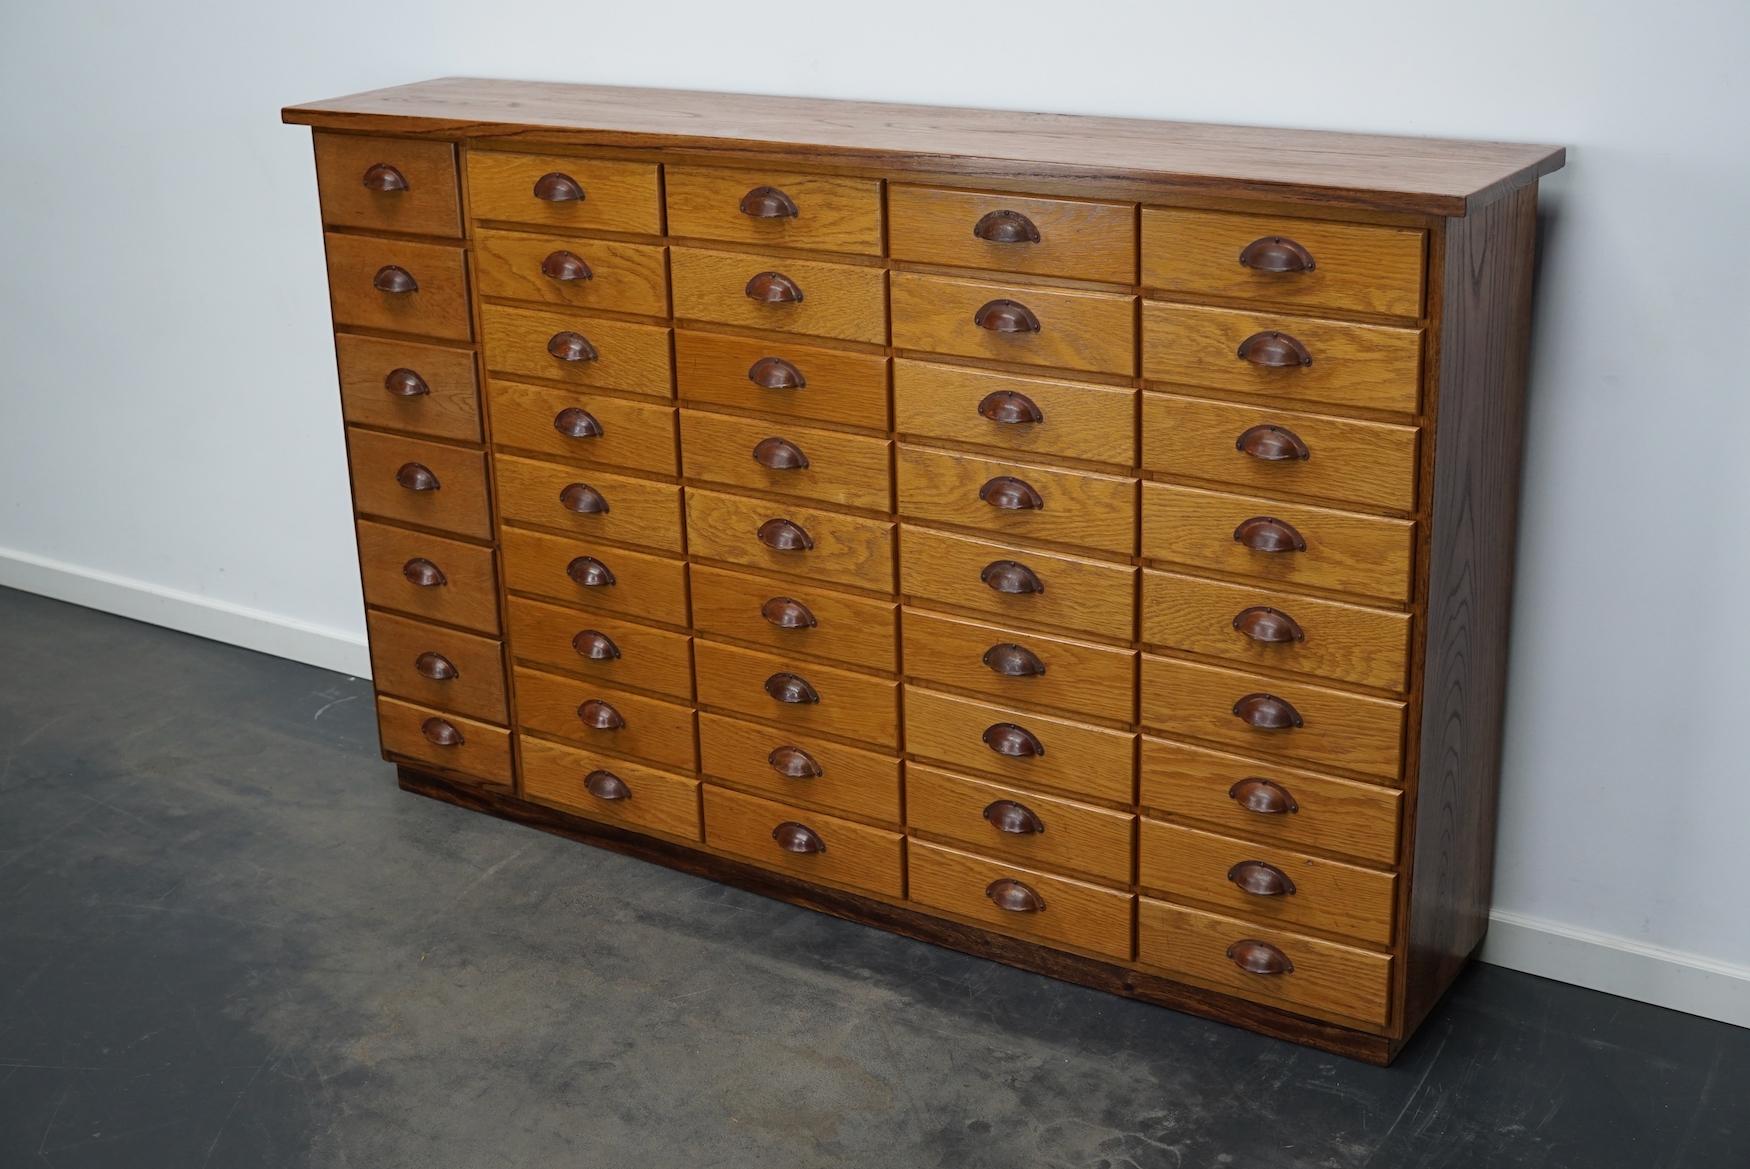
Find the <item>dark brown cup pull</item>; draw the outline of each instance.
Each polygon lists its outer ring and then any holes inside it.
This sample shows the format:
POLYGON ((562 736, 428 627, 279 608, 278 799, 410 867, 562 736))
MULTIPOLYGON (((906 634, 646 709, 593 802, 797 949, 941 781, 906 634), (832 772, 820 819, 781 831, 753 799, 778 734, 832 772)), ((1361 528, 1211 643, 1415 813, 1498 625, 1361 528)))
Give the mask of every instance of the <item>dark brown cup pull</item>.
POLYGON ((415 462, 401 464, 395 475, 396 482, 405 489, 416 492, 437 491, 441 486, 439 480, 431 470, 422 464, 415 462))
POLYGON ((1244 247, 1239 254, 1238 262, 1243 266, 1256 271, 1271 273, 1287 273, 1313 271, 1316 267, 1313 257, 1302 245, 1287 237, 1271 236, 1258 238, 1244 247))
POLYGON ((1045 749, 1039 739, 1028 730, 1013 723, 996 723, 986 728, 981 737, 986 746, 1000 755, 1019 758, 1043 756, 1045 749))
POLYGON ((1278 975, 1292 973, 1295 967, 1285 954, 1276 947, 1265 942, 1253 939, 1248 939, 1235 942, 1227 948, 1226 954, 1241 970, 1257 975, 1278 975))
POLYGON ((570 561, 566 569, 567 576, 577 584, 583 587, 608 587, 616 584, 616 578, 610 569, 602 562, 591 556, 579 556, 570 561))
POLYGON ((1310 451, 1305 442, 1292 431, 1280 426, 1262 424, 1247 429, 1238 436, 1235 443, 1236 449, 1249 456, 1264 461, 1308 460, 1310 451))
POLYGON ((592 343, 584 335, 571 331, 561 331, 553 335, 546 346, 549 354, 559 360, 569 362, 585 362, 597 360, 599 355, 592 343))
POLYGON ((1312 355, 1302 343, 1288 334, 1270 331, 1252 334, 1237 347, 1237 356, 1255 365, 1266 368, 1291 368, 1299 366, 1310 366, 1313 360, 1312 355))
POLYGON ((796 600, 786 597, 772 597, 765 601, 760 610, 762 617, 770 624, 781 629, 803 629, 816 627, 818 622, 807 606, 796 600))
POLYGON ((588 264, 580 257, 568 251, 558 250, 546 255, 540 266, 541 273, 552 280, 561 282, 586 281, 593 278, 593 273, 588 264))
POLYGON ((1307 547, 1306 541, 1292 525, 1272 517, 1257 516, 1249 518, 1238 525, 1233 534, 1233 539, 1253 551, 1268 553, 1304 552, 1307 547))
POLYGON ((558 202, 581 201, 585 199, 585 191, 571 176, 558 172, 550 172, 541 176, 534 184, 533 193, 536 198, 549 202, 558 202))
POLYGON ((1012 595, 1040 594, 1045 591, 1045 584, 1031 569, 1021 563, 1010 560, 998 560, 987 565, 980 571, 980 580, 997 593, 1012 595))
POLYGON ((765 304, 784 304, 801 303, 804 299, 802 291, 794 281, 779 272, 769 271, 759 273, 749 279, 744 288, 744 293, 748 299, 765 304))
POLYGON ((763 686, 767 694, 778 702, 789 704, 817 704, 820 700, 819 694, 807 680, 796 674, 781 671, 773 674, 766 679, 763 686))
POLYGON ((1276 609, 1264 606, 1252 606, 1243 610, 1234 617, 1232 623, 1234 629, 1254 641, 1266 644, 1280 644, 1304 641, 1305 637, 1303 630, 1292 618, 1276 609))
POLYGON ((809 461, 803 451, 790 441, 775 436, 763 439, 753 448, 752 456, 755 461, 770 470, 801 470, 809 467, 809 461))
POLYGON ((559 497, 562 506, 573 513, 582 514, 607 514, 611 508, 603 495, 591 486, 581 483, 572 483, 563 488, 559 497))
POLYGON ((973 227, 974 237, 988 242, 1004 244, 1021 243, 1040 243, 1041 237, 1038 227, 1025 215, 1014 210, 1002 209, 985 213, 973 227))
POLYGON ((367 168, 362 175, 363 186, 367 189, 381 193, 391 193, 405 191, 409 186, 403 174, 394 166, 385 162, 379 162, 367 168))
POLYGON ((824 774, 824 770, 815 759, 804 750, 793 746, 779 746, 768 755, 768 764, 777 774, 790 779, 806 779, 817 778, 824 774))
POLYGON ((805 825, 792 821, 786 821, 777 825, 772 832, 772 838, 783 851, 799 854, 809 854, 824 853, 827 847, 816 833, 805 825))
POLYGON ((1019 881, 1002 877, 988 885, 984 893, 997 908, 1006 912, 1023 913, 1036 913, 1045 910, 1045 901, 1036 891, 1019 881))
POLYGON ((583 659, 595 661, 609 661, 619 659, 622 655, 617 645, 608 635, 592 629, 585 629, 575 634, 571 642, 574 651, 583 659))
POLYGON ((1014 801, 1004 799, 992 802, 983 809, 982 816, 995 829, 1006 834, 1019 835, 1039 834, 1045 832, 1045 827, 1037 815, 1024 805, 1014 801))
POLYGON ((382 293, 399 295, 417 292, 419 287, 414 277, 405 269, 395 265, 384 265, 377 270, 373 277, 372 283, 374 288, 382 293))
POLYGON ((1228 795, 1244 810, 1260 815, 1279 815, 1297 813, 1299 809, 1298 804, 1286 788, 1271 780, 1257 777, 1249 777, 1235 783, 1228 791, 1228 795))
POLYGON ((1000 299, 987 302, 976 311, 974 318, 975 325, 986 330, 999 333, 1036 333, 1040 331, 1041 325, 1036 315, 1024 305, 1011 300, 1000 299))
POLYGON ((999 643, 988 648, 982 656, 983 664, 997 674, 1007 677, 1025 677, 1040 676, 1046 674, 1046 666, 1036 654, 1022 646, 1011 643, 999 643))
POLYGON ((618 730, 625 726, 625 719, 611 704, 603 700, 591 698, 577 707, 577 716, 584 726, 596 730, 618 730))
POLYGON ((812 539, 802 527, 787 519, 773 518, 762 523, 757 531, 757 537, 762 544, 772 550, 782 552, 804 552, 812 550, 814 546, 812 539))
POLYGON ((569 407, 559 412, 554 419, 554 429, 560 434, 570 438, 585 439, 600 437, 603 433, 603 428, 596 418, 587 411, 576 407, 569 407))
POLYGON ((1256 860, 1246 860, 1233 865, 1228 872, 1227 879, 1245 893, 1257 896, 1288 896, 1296 893, 1296 887, 1290 878, 1278 868, 1265 862, 1256 860))
POLYGON ((1010 476, 998 476, 988 481, 980 488, 979 498, 991 506, 1004 510, 1042 510, 1044 505, 1043 497, 1030 485, 1021 479, 1010 476))
POLYGON ((1232 713, 1253 728, 1272 731, 1299 728, 1304 725, 1303 718, 1295 708, 1287 701, 1266 693, 1254 692, 1239 699, 1232 708, 1232 713))
POLYGON ((439 587, 447 584, 447 578, 438 566, 426 559, 416 557, 405 562, 402 572, 405 578, 417 587, 439 587))
POLYGON ((421 725, 421 731, 424 738, 435 746, 446 747, 455 747, 463 745, 465 739, 459 729, 446 720, 436 717, 424 719, 421 725))
POLYGON ((453 680, 458 677, 459 673, 453 663, 440 653, 428 651, 418 655, 415 662, 416 672, 426 679, 439 682, 453 680))
POLYGON ((760 388, 771 390, 800 389, 806 387, 806 381, 801 372, 791 362, 775 357, 765 357, 755 362, 748 372, 748 379, 760 388))
POLYGON ((1035 424, 1043 421, 1043 413, 1027 395, 1013 391, 995 391, 985 396, 978 405, 978 414, 988 420, 1003 424, 1035 424))
POLYGON ((585 777, 584 786, 589 795, 597 799, 611 802, 632 799, 632 791, 622 779, 610 771, 598 769, 592 771, 585 777))
POLYGON ((392 369, 385 377, 384 386, 388 393, 400 397, 414 397, 429 394, 431 388, 420 375, 411 369, 403 368, 392 369))
POLYGON ((763 185, 750 189, 741 199, 739 205, 740 212, 751 217, 765 219, 794 218, 799 217, 799 209, 793 200, 779 188, 763 185))

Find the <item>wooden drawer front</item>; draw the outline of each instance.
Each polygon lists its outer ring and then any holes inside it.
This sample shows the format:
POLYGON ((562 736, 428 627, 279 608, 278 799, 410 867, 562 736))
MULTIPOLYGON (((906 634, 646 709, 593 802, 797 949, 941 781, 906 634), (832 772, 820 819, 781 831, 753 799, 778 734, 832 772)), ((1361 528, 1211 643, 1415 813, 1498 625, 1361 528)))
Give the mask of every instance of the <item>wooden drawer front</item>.
POLYGON ((718 560, 878 591, 892 591, 894 575, 894 524, 795 505, 690 488, 685 492, 690 552, 695 557, 718 560), (784 520, 802 529, 812 547, 777 551, 760 540, 761 529, 773 520, 784 520))
POLYGON ((950 266, 989 269, 1127 284, 1136 282, 1136 209, 1128 204, 1090 202, 896 185, 889 190, 890 254, 895 259, 950 266))
POLYGON ((887 359, 880 356, 809 347, 796 344, 727 336, 680 328, 675 335, 677 381, 681 398, 696 402, 780 414, 800 419, 832 422, 881 430, 888 429, 887 359), (798 387, 769 389, 754 380, 772 362, 782 363, 786 377, 801 380, 798 387))
POLYGON ((1406 686, 1412 619, 1409 613, 1365 607, 1202 578, 1145 569, 1142 588, 1142 640, 1152 644, 1229 659, 1251 667, 1290 670, 1383 689, 1403 690, 1406 686))
POLYGON ((905 674, 910 677, 983 694, 997 701, 1039 705, 1117 722, 1134 722, 1136 657, 1134 652, 906 608, 903 615, 905 674))
POLYGON ((493 463, 499 510, 507 518, 570 530, 581 536, 636 543, 679 555, 684 550, 680 486, 560 464, 499 455, 493 463))
POLYGON ((328 225, 412 234, 457 237, 462 235, 454 144, 448 142, 346 135, 317 131, 313 136, 323 222, 328 225))
POLYGON ((408 700, 499 724, 507 722, 504 656, 501 642, 375 611, 366 612, 373 679, 377 690, 408 700))
POLYGON ((1421 330, 1339 322, 1303 317, 1144 301, 1143 310, 1143 376, 1152 381, 1270 397, 1411 414, 1418 410, 1422 336, 1421 330), (1310 364, 1273 368, 1238 357, 1239 348, 1258 333, 1284 333, 1300 343, 1313 359, 1310 364))
POLYGON ((487 384, 495 446, 510 447, 592 463, 671 475, 678 474, 676 412, 673 407, 576 391, 493 380, 487 384))
POLYGON ((364 598, 369 604, 407 612, 429 619, 495 634, 500 631, 493 549, 362 520, 356 526, 364 598))
POLYGON ((357 326, 466 342, 473 336, 468 303, 465 251, 459 246, 329 233, 326 238, 327 266, 333 321, 338 326, 357 326), (417 286, 404 291, 390 291, 408 284, 417 286))
POLYGON ((893 899, 904 895, 903 837, 898 833, 707 785, 703 794, 706 843, 711 847, 812 882, 853 887, 893 899), (797 847, 813 847, 815 851, 791 851, 797 847), (791 847, 778 843, 780 835, 791 847))
POLYGON ((992 446, 1025 455, 1085 459, 1129 466, 1136 460, 1135 390, 973 369, 902 359, 894 365, 894 405, 897 430, 905 434, 992 446))
POLYGON ((1145 208, 1142 213, 1142 284, 1169 292, 1250 299, 1282 305, 1413 318, 1421 314, 1425 233, 1418 229, 1171 208, 1145 208), (1275 239, 1299 245, 1313 263, 1305 270, 1274 272, 1240 259, 1250 245, 1275 239))
POLYGON ((1195 399, 1150 392, 1142 396, 1142 466, 1165 474, 1231 483, 1256 492, 1309 495, 1361 506, 1408 512, 1414 509, 1417 483, 1418 428, 1195 399), (1261 454, 1246 454, 1247 445, 1261 454), (1304 449, 1305 458, 1292 453, 1304 449))
POLYGON ((470 442, 482 439, 474 355, 471 351, 345 334, 335 335, 343 411, 346 421, 470 442))
POLYGON ((693 625, 701 632, 758 644, 774 651, 834 659, 866 669, 892 673, 898 670, 897 652, 898 620, 896 603, 836 592, 815 584, 762 577, 703 565, 691 566, 693 625))
POLYGON ((1159 483, 1144 483, 1142 491, 1142 554, 1146 557, 1264 579, 1287 585, 1307 585, 1400 601, 1410 599, 1414 521, 1371 516, 1159 483), (1289 542, 1297 535, 1305 544, 1304 550, 1263 551, 1248 546, 1235 537, 1253 520, 1272 520, 1255 539, 1289 542))
POLYGON ((1135 298, 1115 294, 970 280, 897 271, 892 278, 891 307, 895 348, 1127 376, 1134 374, 1135 298), (1039 322, 1038 331, 998 332, 974 323, 983 308, 994 301, 1008 301, 1024 306, 1039 322))
POLYGON ((1048 874, 912 839, 909 846, 907 869, 909 901, 974 921, 1000 932, 1019 935, 1045 944, 1092 952, 1127 961, 1132 957, 1132 895, 1089 883, 1048 874), (993 897, 1017 883, 1026 888, 1009 895, 1028 897, 1036 909, 1001 909, 993 897))
POLYGON ((384 753, 424 762, 483 780, 504 784, 513 782, 509 732, 503 728, 428 707, 380 696, 377 701, 380 740, 384 753))
MULTIPOLYGON (((991 773, 1021 785, 1127 804, 1134 799, 1135 735, 1068 720, 983 703, 907 685, 905 705, 905 742, 908 753, 960 768, 991 773), (986 732, 1005 724, 1023 729, 1044 749, 1040 755, 1010 755, 985 742, 986 732)), ((992 742, 1001 743, 1005 736, 993 731, 992 742)))
POLYGON ((491 538, 492 524, 486 489, 485 454, 480 451, 349 427, 347 434, 356 511, 481 538, 491 538))
POLYGON ((517 666, 516 675, 517 717, 524 728, 584 744, 594 749, 634 756, 690 772, 696 769, 694 713, 690 706, 600 685, 594 681, 565 678, 517 666), (614 724, 598 726, 585 722, 586 717, 614 724))
POLYGON ((1285 1007, 1318 1016, 1357 1020, 1382 1027, 1390 1017, 1391 956, 1333 942, 1319 940, 1142 896, 1138 904, 1137 960, 1141 963, 1203 982, 1244 998, 1285 1007), (1245 941, 1273 946, 1293 967, 1281 973, 1259 974, 1242 969, 1228 952, 1245 941))
POLYGON ((966 607, 997 621, 1050 625, 1127 642, 1134 637, 1136 568, 1029 549, 903 524, 901 528, 901 590, 906 596, 966 607), (1043 588, 1025 592, 1001 592, 992 586, 1018 575, 1010 566, 1017 565, 1043 588))
POLYGON ((698 703, 772 721, 788 729, 838 735, 896 749, 899 742, 898 681, 735 647, 701 638, 694 643, 698 703))
POLYGON ((471 150, 466 163, 472 216, 477 219, 513 221, 573 230, 599 230, 658 235, 663 232, 657 165, 646 163, 583 158, 575 156, 518 154, 471 150), (538 184, 548 196, 571 194, 562 180, 568 180, 581 194, 566 198, 544 198, 536 192, 538 184), (556 179, 541 183, 550 174, 556 179))
POLYGON ((574 311, 527 309, 489 303, 481 307, 484 354, 488 368, 508 375, 535 377, 664 397, 672 396, 669 331, 663 327, 581 316, 574 311), (548 346, 564 349, 571 333, 583 338, 596 356, 585 360, 561 359, 548 346))
POLYGON ((687 477, 881 512, 892 511, 891 445, 886 440, 683 408, 681 418, 683 467, 687 477))
POLYGON ((898 507, 904 516, 983 529, 1001 537, 1058 541, 1128 556, 1134 552, 1136 539, 1136 480, 1089 472, 1062 470, 900 444, 897 453, 898 507))
POLYGON ((1144 735, 1141 746, 1140 803, 1165 815, 1204 821, 1227 833, 1285 846, 1334 852, 1385 865, 1397 862, 1401 792, 1390 788, 1330 777, 1144 735))
POLYGON ((512 652, 516 658, 594 678, 607 683, 655 691, 690 703, 693 695, 690 638, 685 634, 582 610, 512 596, 508 601, 508 619, 512 652))
POLYGON ((1310 759, 1394 781, 1398 780, 1406 705, 1401 701, 1378 699, 1281 679, 1144 654, 1141 669, 1141 719, 1144 724, 1169 732, 1264 753, 1310 759), (1253 696, 1266 696, 1292 707, 1302 725, 1263 730, 1235 712, 1238 705, 1253 696))
POLYGON ((545 302, 576 307, 664 317, 668 310, 666 251, 660 246, 561 236, 485 230, 477 232, 474 263, 479 290, 484 295, 545 302))
POLYGON ((686 565, 679 560, 604 544, 507 527, 501 535, 507 588, 576 603, 597 610, 627 614, 639 619, 684 626, 687 622, 686 565), (594 559, 612 576, 600 583, 580 583, 578 577, 598 581, 602 574, 580 558, 594 559), (579 577, 571 575, 574 564, 579 577))
POLYGON ((1079 873, 1110 884, 1128 885, 1132 877, 1135 816, 977 780, 917 764, 906 765, 906 818, 910 829, 968 846, 1009 862, 1079 873))
POLYGON ((776 172, 669 166, 664 173, 670 235, 795 248, 879 255, 882 246, 880 181, 872 179, 776 172))
POLYGON ((592 820, 616 824, 626 828, 694 841, 702 839, 699 786, 697 779, 591 751, 521 735, 521 767, 524 797, 592 820))
POLYGON ((743 787, 752 788, 778 799, 849 815, 895 823, 900 821, 900 760, 896 757, 805 734, 703 712, 699 714, 701 769, 706 775, 743 787))
POLYGON ((674 316, 678 319, 710 321, 752 328, 804 334, 874 344, 887 343, 885 273, 882 268, 782 257, 678 247, 671 250, 674 316), (789 283, 789 301, 769 301, 755 298, 756 284, 772 273, 789 283))

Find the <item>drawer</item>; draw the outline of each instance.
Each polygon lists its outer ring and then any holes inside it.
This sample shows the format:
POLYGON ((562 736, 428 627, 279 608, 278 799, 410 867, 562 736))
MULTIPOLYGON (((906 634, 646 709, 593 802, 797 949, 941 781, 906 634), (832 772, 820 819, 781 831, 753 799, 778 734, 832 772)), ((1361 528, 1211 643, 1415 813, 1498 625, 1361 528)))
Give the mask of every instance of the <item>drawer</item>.
POLYGON ((1130 466, 1136 459, 1136 390, 905 360, 894 365, 895 428, 902 434, 996 447, 1025 456, 1084 459, 1130 466))
POLYGON ((836 735, 897 749, 899 742, 899 684, 896 680, 740 648, 701 638, 695 641, 695 670, 699 704, 769 720, 787 729, 836 735))
POLYGON ((501 534, 507 588, 571 602, 596 610, 628 614, 639 619, 684 626, 688 621, 686 564, 676 559, 583 540, 507 527, 501 534))
POLYGON ((566 678, 517 666, 515 673, 517 716, 523 728, 586 745, 592 749, 633 756, 690 772, 696 769, 694 714, 691 706, 602 685, 597 681, 566 678))
POLYGON ((762 646, 776 652, 834 659, 872 670, 897 673, 898 616, 896 603, 837 592, 810 582, 786 581, 696 564, 691 567, 693 625, 700 631, 762 646))
POLYGON ((883 268, 774 256, 678 247, 671 249, 674 317, 680 319, 718 322, 742 327, 811 335, 880 345, 886 343, 886 274, 883 268))
POLYGON ((488 369, 513 376, 534 377, 580 385, 623 390, 660 397, 672 397, 669 330, 664 327, 584 316, 573 310, 543 310, 488 304, 481 306, 484 357, 488 369))
POLYGON ((574 532, 581 537, 629 542, 680 555, 684 551, 680 486, 596 470, 501 455, 493 463, 499 511, 506 518, 574 532))
POLYGON ((504 655, 501 642, 372 610, 366 613, 372 674, 377 691, 473 718, 502 724, 507 722, 504 655))
POLYGON ((492 521, 486 488, 485 456, 483 451, 349 427, 347 434, 354 504, 356 511, 483 539, 491 539, 492 521))
POLYGON ((506 786, 513 782, 509 732, 504 728, 397 699, 379 696, 376 703, 382 752, 506 786))
POLYGON ((663 229, 657 166, 653 164, 557 155, 506 153, 472 149, 466 160, 471 213, 477 220, 512 221, 569 230, 608 231, 660 235, 663 229))
MULTIPOLYGON (((1419 408, 1422 334, 1421 330, 1323 320, 1307 317, 1145 301, 1142 308, 1143 376, 1152 381, 1304 402, 1413 414, 1419 408), (1239 356, 1240 347, 1259 334, 1284 334, 1302 347, 1311 361, 1276 367, 1258 364, 1239 356)), ((1255 351, 1260 361, 1268 355, 1255 351)))
POLYGON ((681 419, 683 467, 687 477, 886 513, 892 510, 891 444, 885 440, 770 421, 683 409, 681 419))
POLYGON ((1142 485, 1142 556, 1291 585, 1305 585, 1406 602, 1410 597, 1415 522, 1157 483, 1142 485))
POLYGON ((810 882, 851 887, 896 900, 904 894, 903 837, 898 833, 705 784, 703 796, 706 845, 810 882))
POLYGON ((1416 503, 1418 428, 1338 418, 1235 403, 1216 402, 1151 392, 1142 395, 1142 465, 1155 472, 1232 484, 1251 491, 1315 496, 1351 505, 1408 512, 1416 503))
POLYGON ((462 234, 454 144, 447 142, 385 137, 368 137, 317 131, 313 134, 316 170, 324 225, 420 235, 458 237, 462 234))
POLYGON ((905 693, 905 742, 908 753, 959 768, 987 772, 1023 786, 1126 804, 1134 802, 1135 735, 1066 719, 1012 709, 907 685, 905 693))
POLYGON ((669 165, 664 174, 668 214, 668 234, 672 237, 693 237, 750 244, 878 255, 882 249, 880 181, 872 179, 752 170, 737 170, 669 165))
POLYGON ((1142 284, 1168 292, 1256 300, 1278 305, 1415 318, 1421 314, 1425 233, 1419 229, 1174 208, 1145 208, 1142 212, 1142 284), (1287 271, 1271 271, 1272 264, 1293 266, 1287 271))
POLYGON ((668 312, 667 267, 664 247, 557 235, 484 230, 476 234, 474 260, 477 285, 482 295, 545 302, 573 307, 666 317, 668 312))
POLYGON ((494 634, 499 632, 498 594, 493 549, 423 533, 361 520, 356 528, 364 598, 367 603, 450 624, 494 634))
POLYGON ((1136 548, 1136 480, 1091 472, 1065 470, 901 444, 896 456, 899 511, 907 517, 978 528, 1001 538, 1033 539, 1073 544, 1129 557, 1136 548))
POLYGON ((472 330, 468 299, 465 253, 461 246, 329 233, 326 237, 327 268, 332 314, 336 327, 356 326, 458 341, 470 341, 472 330))
POLYGON ((896 271, 892 278, 891 305, 894 348, 1074 370, 1131 376, 1135 369, 1135 297, 1114 294, 963 279, 896 271))
POLYGON ((1135 652, 907 608, 902 615, 905 676, 988 696, 997 702, 1030 704, 1127 724, 1135 719, 1136 656, 1135 652))
POLYGON ((889 254, 896 260, 1082 279, 1129 285, 1136 279, 1136 218, 1134 205, 943 189, 895 184, 889 189, 889 254))
POLYGON ((889 428, 887 357, 810 347, 789 342, 726 336, 682 328, 675 333, 676 376, 681 398, 692 402, 779 414, 797 419, 831 422, 885 431, 889 428))
POLYGON ((1164 731, 1260 753, 1301 758, 1380 777, 1393 783, 1399 778, 1406 703, 1374 698, 1292 681, 1144 654, 1141 669, 1141 722, 1164 731))
POLYGON ((604 396, 586 391, 533 386, 496 380, 488 381, 487 397, 490 403, 494 444, 500 448, 509 447, 586 462, 669 475, 678 474, 676 410, 671 406, 604 396))
POLYGON ((900 758, 806 734, 703 712, 699 714, 701 769, 708 776, 795 804, 897 824, 900 820, 900 758))
POLYGON ((685 492, 690 551, 692 557, 718 560, 886 593, 893 589, 894 524, 795 505, 690 488, 685 492))
POLYGON ((1129 814, 969 778, 914 763, 906 765, 906 819, 909 829, 982 851, 1005 862, 1083 874, 1099 881, 1127 886, 1133 877, 1135 817, 1129 814))
POLYGON ((901 591, 905 596, 965 607, 998 621, 1047 625, 1127 642, 1134 636, 1136 569, 1130 566, 1025 548, 903 524, 901 528, 901 591))
POLYGON ((1132 954, 1132 895, 1101 886, 1021 867, 913 839, 909 844, 907 867, 909 901, 977 922, 984 927, 1052 946, 1096 953, 1128 962, 1132 954))
POLYGON ((650 690, 690 703, 693 696, 690 639, 688 635, 598 613, 544 603, 521 597, 510 597, 506 607, 512 651, 516 659, 579 674, 610 684, 650 690))
POLYGON ((1203 821, 1224 832, 1282 846, 1334 852, 1388 866, 1397 861, 1401 792, 1390 788, 1331 777, 1144 735, 1141 746, 1140 803, 1165 815, 1203 821))
POLYGON ((1382 689, 1406 689, 1412 619, 1409 613, 1372 608, 1208 579, 1145 569, 1142 587, 1142 641, 1156 645, 1228 659, 1253 668, 1284 669, 1382 689))
POLYGON ((480 409, 476 384, 475 356, 471 351, 338 333, 335 338, 343 412, 346 422, 406 431, 469 442, 481 441, 480 409))
POLYGON ((1242 920, 1141 897, 1138 906, 1137 961, 1246 998, 1321 1017, 1347 1018, 1382 1027, 1390 1019, 1391 956, 1334 942, 1319 940, 1242 920), (1246 957, 1273 972, 1254 973, 1240 963, 1246 957))
POLYGON ((614 824, 628 829, 692 841, 702 840, 699 782, 694 778, 583 749, 558 744, 520 735, 521 772, 524 798, 592 820, 614 824))

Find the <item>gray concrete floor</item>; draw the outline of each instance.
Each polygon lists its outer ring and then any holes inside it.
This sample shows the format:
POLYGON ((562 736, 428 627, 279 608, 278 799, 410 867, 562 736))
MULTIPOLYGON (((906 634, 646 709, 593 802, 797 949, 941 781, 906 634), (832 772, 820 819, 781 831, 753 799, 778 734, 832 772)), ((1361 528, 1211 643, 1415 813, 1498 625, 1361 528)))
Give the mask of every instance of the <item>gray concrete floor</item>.
POLYGON ((1393 1069, 1371 1068, 897 938, 399 792, 377 750, 368 683, 2 589, 0 596, 0 1166, 498 1169, 502 1167, 1236 1167, 1240 1169, 1750 1166, 1750 1032, 1489 967, 1469 972, 1393 1069))

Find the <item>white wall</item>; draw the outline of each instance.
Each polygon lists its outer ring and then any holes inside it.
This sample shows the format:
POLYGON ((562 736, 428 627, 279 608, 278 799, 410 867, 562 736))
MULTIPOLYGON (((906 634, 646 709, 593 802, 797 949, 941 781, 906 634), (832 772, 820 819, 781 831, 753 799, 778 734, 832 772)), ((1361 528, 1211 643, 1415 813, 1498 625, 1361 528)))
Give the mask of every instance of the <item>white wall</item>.
POLYGON ((277 124, 280 105, 445 74, 631 83, 1518 140, 1569 145, 1570 167, 1547 182, 1498 874, 1499 917, 1490 953, 1524 967, 1749 1021, 1750 923, 1741 871, 1750 821, 1750 629, 1744 583, 1750 579, 1750 295, 1750 177, 1745 134, 1750 8, 1739 0, 1671 0, 1655 7, 1491 0, 1464 5, 1212 3, 792 4, 777 20, 722 2, 621 5, 529 1, 7 4, 0 19, 4 263, 0 263, 0 580, 358 671, 364 660, 308 132, 277 124), (1257 37, 1281 47, 1279 66, 1249 47, 1257 37))

